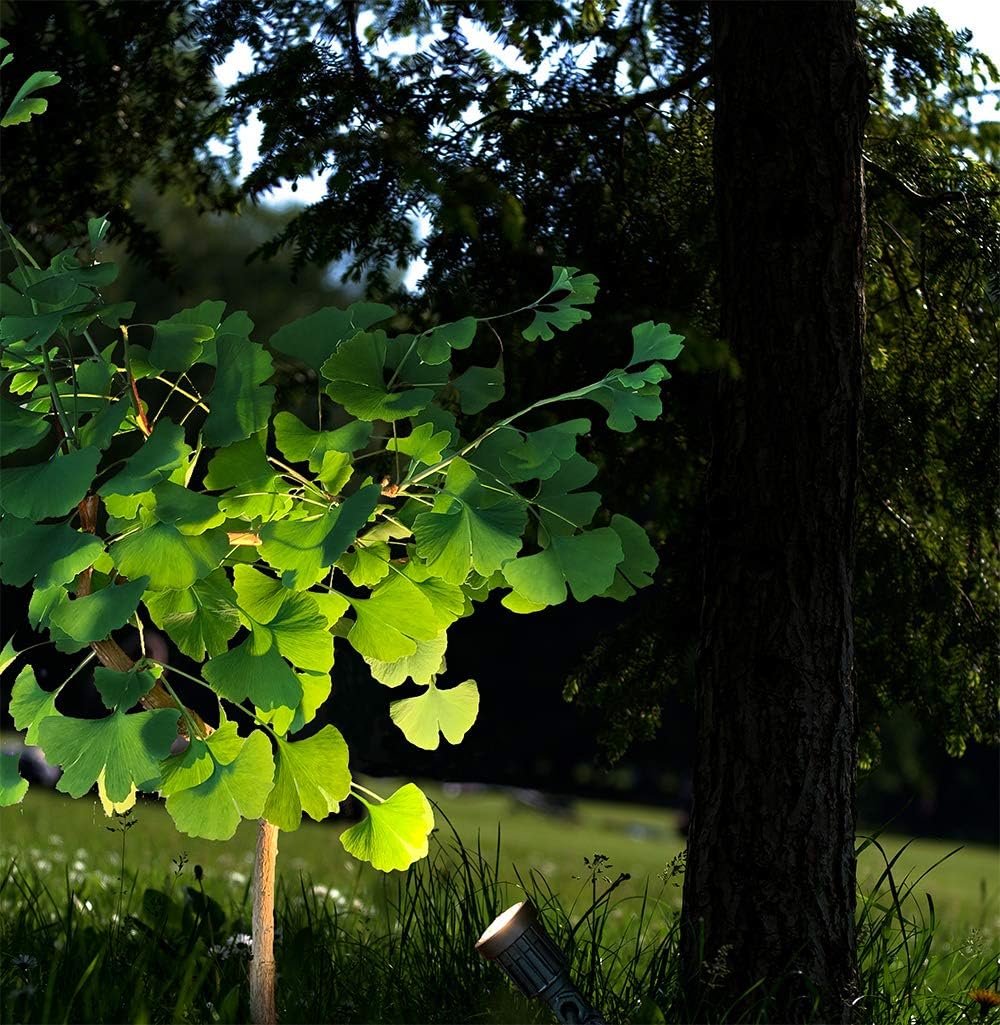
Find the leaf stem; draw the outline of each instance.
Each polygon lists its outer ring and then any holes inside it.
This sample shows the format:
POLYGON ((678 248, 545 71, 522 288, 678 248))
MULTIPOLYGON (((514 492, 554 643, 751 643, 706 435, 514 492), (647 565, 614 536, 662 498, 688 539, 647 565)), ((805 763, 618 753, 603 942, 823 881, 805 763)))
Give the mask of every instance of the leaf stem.
POLYGON ((352 779, 350 787, 374 799, 379 803, 384 803, 385 799, 369 789, 358 783, 352 779))
MULTIPOLYGON (((164 675, 158 680, 165 688, 173 699, 186 723, 188 730, 188 735, 190 739, 205 739, 186 706, 182 702, 164 675)), ((147 658, 148 661, 156 662, 156 664, 163 665, 152 658, 147 658)), ((175 671, 171 666, 171 671, 175 671)))

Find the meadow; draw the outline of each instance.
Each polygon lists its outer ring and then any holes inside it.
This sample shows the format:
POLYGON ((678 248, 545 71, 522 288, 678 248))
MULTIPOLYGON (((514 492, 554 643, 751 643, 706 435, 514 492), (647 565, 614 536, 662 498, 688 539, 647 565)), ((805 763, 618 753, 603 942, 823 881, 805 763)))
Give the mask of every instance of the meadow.
MULTIPOLYGON (((676 982, 677 913, 680 905, 684 841, 670 810, 586 800, 541 806, 532 792, 425 785, 438 810, 430 857, 406 873, 380 874, 348 857, 336 839, 343 825, 310 823, 281 836, 279 856, 279 997, 283 1022, 530 1022, 551 1020, 546 1009, 515 994, 497 969, 477 957, 472 945, 494 915, 527 894, 539 905, 549 931, 570 957, 578 984, 613 1023, 699 1020, 697 1008, 684 1007, 676 982)), ((8 1022, 245 1022, 253 823, 244 823, 231 842, 220 844, 179 836, 160 804, 147 800, 126 818, 106 819, 96 799, 74 802, 34 787, 22 805, 0 814, 0 920, 2 1019, 8 1022)), ((967 995, 974 988, 996 988, 1000 924, 1000 887, 995 850, 881 834, 873 843, 859 837, 859 928, 865 1021, 906 1024, 976 1020, 980 1011, 967 995)))

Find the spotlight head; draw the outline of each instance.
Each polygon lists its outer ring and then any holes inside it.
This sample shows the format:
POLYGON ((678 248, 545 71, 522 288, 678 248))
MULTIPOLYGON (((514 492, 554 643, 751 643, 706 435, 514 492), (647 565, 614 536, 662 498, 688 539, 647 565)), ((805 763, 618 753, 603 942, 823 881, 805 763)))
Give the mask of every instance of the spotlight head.
POLYGON ((510 977, 523 994, 529 998, 542 998, 549 1004, 559 1022, 606 1025, 599 1012, 587 1003, 571 981, 567 960, 545 931, 535 907, 528 899, 507 909, 488 926, 476 944, 477 951, 486 959, 495 961, 510 977))

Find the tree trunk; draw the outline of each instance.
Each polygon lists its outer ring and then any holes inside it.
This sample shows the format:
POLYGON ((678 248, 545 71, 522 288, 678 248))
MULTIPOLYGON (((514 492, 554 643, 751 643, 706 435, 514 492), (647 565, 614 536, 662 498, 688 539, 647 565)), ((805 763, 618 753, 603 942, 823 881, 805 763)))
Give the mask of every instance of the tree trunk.
POLYGON ((862 137, 868 76, 858 42, 854 2, 739 2, 712 4, 715 92, 715 154, 723 333, 740 367, 740 377, 721 382, 713 422, 713 455, 707 483, 705 573, 698 659, 698 748, 683 911, 683 967, 692 1020, 713 1020, 727 1013, 765 1010, 771 1021, 845 1021, 856 995, 854 854, 856 734, 851 603, 862 335, 864 318, 862 137))
POLYGON ((253 876, 252 941, 252 958, 250 966, 250 995, 251 1017, 254 1025, 275 1025, 277 1018, 275 993, 276 971, 274 956, 274 922, 275 872, 278 842, 278 828, 262 818, 258 824, 258 835, 253 876))

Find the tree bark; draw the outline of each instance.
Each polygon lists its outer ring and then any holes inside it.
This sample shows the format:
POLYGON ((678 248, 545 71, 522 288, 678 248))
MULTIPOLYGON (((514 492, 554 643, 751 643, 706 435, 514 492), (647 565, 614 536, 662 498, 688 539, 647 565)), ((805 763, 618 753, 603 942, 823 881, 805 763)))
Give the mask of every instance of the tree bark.
POLYGON ((252 958, 250 966, 250 995, 251 1017, 254 1025, 273 1025, 277 1022, 276 997, 276 966, 274 956, 275 915, 274 910, 276 860, 278 844, 278 827, 261 818, 259 822, 252 886, 253 896, 252 921, 252 958))
POLYGON ((704 584, 698 659, 698 748, 683 911, 682 961, 692 1021, 763 1010, 771 1021, 846 1021, 856 994, 855 885, 854 857, 856 734, 851 603, 862 337, 864 320, 862 135, 867 103, 867 72, 858 42, 854 2, 746 2, 712 4, 716 174, 722 325, 741 373, 720 383, 713 423, 713 453, 707 484, 704 584))

